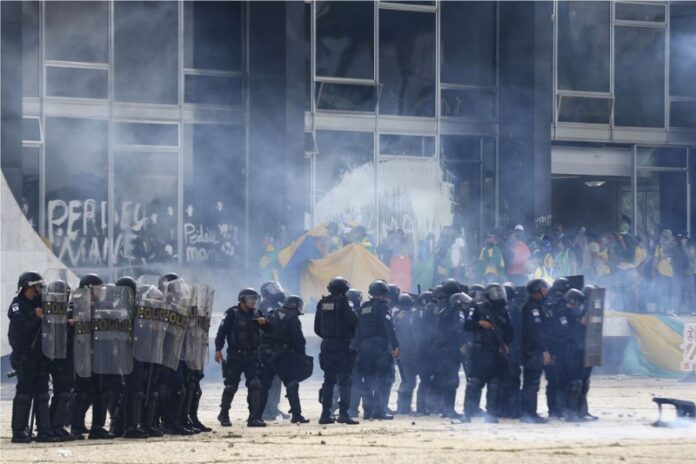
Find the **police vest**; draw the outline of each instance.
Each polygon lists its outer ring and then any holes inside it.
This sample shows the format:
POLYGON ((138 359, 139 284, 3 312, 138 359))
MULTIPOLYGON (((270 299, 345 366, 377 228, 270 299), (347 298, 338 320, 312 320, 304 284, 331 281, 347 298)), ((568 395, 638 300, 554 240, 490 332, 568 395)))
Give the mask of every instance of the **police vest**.
POLYGON ((237 307, 233 307, 234 320, 228 338, 228 346, 233 350, 252 350, 258 348, 260 341, 260 334, 259 328, 255 320, 259 316, 256 311, 248 313, 242 311, 237 307))
POLYGON ((288 345, 291 343, 290 334, 290 323, 292 319, 297 317, 297 312, 285 308, 273 310, 269 316, 269 322, 270 328, 269 332, 262 334, 262 343, 278 346, 283 345, 288 345))
POLYGON ((328 296, 321 299, 318 305, 318 311, 321 311, 321 316, 319 329, 321 333, 320 336, 323 338, 352 338, 354 330, 347 322, 345 316, 345 311, 352 311, 352 305, 346 296, 328 296))
POLYGON ((360 308, 359 319, 359 333, 361 338, 380 337, 385 337, 386 335, 384 328, 384 324, 383 320, 388 309, 386 301, 373 299, 363 304, 364 305, 360 308))

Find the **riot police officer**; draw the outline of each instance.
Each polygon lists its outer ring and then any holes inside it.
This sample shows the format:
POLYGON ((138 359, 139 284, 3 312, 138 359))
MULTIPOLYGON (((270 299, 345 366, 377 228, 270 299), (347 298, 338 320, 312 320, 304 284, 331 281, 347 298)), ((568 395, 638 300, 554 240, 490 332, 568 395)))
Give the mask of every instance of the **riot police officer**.
POLYGON ((427 415, 431 413, 430 403, 430 399, 433 389, 433 377, 434 373, 431 350, 435 329, 435 307, 432 292, 426 291, 419 295, 417 299, 416 326, 415 334, 416 338, 417 370, 419 380, 416 403, 416 411, 417 415, 427 415))
POLYGON ((319 424, 330 424, 335 422, 331 414, 332 408, 334 387, 338 382, 340 400, 338 422, 351 425, 359 423, 350 418, 348 412, 351 402, 351 381, 353 365, 355 361, 355 352, 350 345, 358 322, 352 303, 346 296, 351 285, 342 277, 334 277, 327 286, 330 295, 324 297, 318 302, 314 322, 314 331, 322 339, 320 355, 320 366, 324 373, 324 380, 319 393, 319 400, 322 405, 322 411, 319 424))
POLYGON ((475 333, 472 349, 471 371, 467 383, 465 397, 465 420, 467 421, 478 412, 482 389, 487 383, 488 389, 486 412, 486 421, 496 423, 498 419, 497 395, 504 369, 508 369, 509 346, 513 339, 513 330, 506 307, 506 292, 499 284, 491 284, 485 289, 486 301, 470 307, 465 323, 465 330, 475 333))
POLYGON ((42 352, 41 341, 41 321, 44 316, 44 311, 41 307, 40 291, 43 284, 42 276, 36 272, 26 272, 20 275, 18 282, 18 294, 14 298, 8 310, 9 326, 9 340, 12 350, 10 362, 17 375, 16 393, 13 400, 11 425, 12 427, 12 443, 27 443, 31 441, 31 432, 29 428, 29 417, 33 400, 38 432, 36 440, 40 442, 54 442, 64 440, 53 433, 50 422, 47 361, 42 352))
POLYGON ((522 324, 522 351, 523 381, 521 397, 521 410, 520 421, 528 423, 546 423, 547 420, 539 416, 537 410, 537 400, 541 376, 545 367, 550 365, 551 357, 548 349, 545 335, 546 319, 546 313, 544 309, 544 304, 549 288, 545 280, 541 279, 534 279, 527 284, 526 290, 528 295, 521 312, 522 324))
POLYGON ((546 395, 549 417, 562 418, 563 413, 562 406, 557 401, 562 393, 558 376, 558 370, 554 359, 561 355, 564 347, 567 324, 567 320, 564 316, 565 308, 564 294, 570 289, 570 282, 565 278, 558 278, 553 283, 544 302, 545 324, 545 338, 548 350, 551 356, 551 362, 545 365, 544 371, 547 382, 546 389, 546 395))
MULTIPOLYGON (((358 417, 360 411, 358 411, 362 397, 361 387, 361 383, 359 380, 359 374, 357 370, 357 364, 353 362, 350 398, 350 406, 348 412, 349 416, 352 418, 358 417)), ((353 308, 356 310, 362 305, 362 292, 356 289, 352 288, 346 292, 346 296, 351 303, 353 308)), ((340 396, 338 384, 335 388, 335 400, 334 411, 338 408, 337 401, 340 396)), ((355 347, 352 347, 352 352, 356 353, 355 347)))
POLYGON ((401 352, 399 362, 399 370, 401 381, 398 389, 397 408, 397 414, 412 414, 413 394, 416 386, 417 366, 417 345, 416 330, 417 316, 414 310, 414 301, 411 295, 405 293, 400 295, 396 306, 397 310, 394 316, 394 325, 397 337, 401 348, 401 352))
MULTIPOLYGON (((598 420, 598 417, 593 415, 589 412, 588 398, 587 397, 589 392, 592 367, 585 367, 582 378, 582 388, 578 413, 585 421, 594 421, 598 420)), ((591 293, 595 287, 593 286, 585 286, 582 291, 585 297, 585 318, 587 318, 588 307, 591 293)), ((588 322, 585 319, 584 322, 588 322)))
POLYGON ((521 375, 522 316, 519 301, 518 289, 512 283, 508 282, 502 285, 506 293, 507 307, 513 329, 513 340, 510 346, 510 369, 503 370, 503 377, 501 381, 501 387, 499 391, 498 403, 501 417, 514 418, 519 418, 520 413, 521 383, 520 379, 521 375))
POLYGON ((290 409, 292 423, 306 423, 310 422, 302 414, 299 392, 299 383, 311 376, 313 362, 311 357, 306 356, 305 349, 306 341, 302 332, 301 322, 298 316, 303 313, 304 301, 298 296, 292 295, 287 297, 281 308, 274 310, 269 316, 268 323, 269 331, 263 334, 260 349, 260 357, 262 365, 262 382, 263 386, 262 403, 263 407, 272 382, 275 377, 279 378, 285 387, 290 409))
POLYGON ((245 377, 248 394, 247 399, 249 412, 247 427, 266 427, 261 417, 261 395, 260 364, 258 354, 258 350, 260 342, 260 332, 268 330, 267 321, 256 308, 259 295, 254 289, 246 288, 238 293, 238 304, 227 310, 219 328, 215 341, 215 361, 223 364, 224 386, 218 419, 221 425, 225 427, 231 426, 229 415, 229 410, 243 373, 245 377), (223 359, 221 351, 227 341, 227 360, 223 359))
POLYGON ((362 305, 358 312, 358 323, 355 342, 358 352, 357 362, 362 382, 364 418, 381 420, 394 419, 386 412, 389 392, 385 390, 393 365, 392 356, 398 359, 400 351, 388 305, 386 300, 389 290, 387 283, 380 279, 370 284, 369 291, 371 299, 362 305))
POLYGON ((567 320, 567 328, 568 336, 556 366, 559 378, 560 402, 564 419, 568 422, 582 422, 586 420, 579 414, 583 387, 585 343, 584 305, 585 297, 582 291, 575 289, 569 289, 564 296, 565 304, 565 312, 564 316, 567 320))
MULTIPOLYGON (((285 299, 285 294, 283 289, 279 282, 275 281, 267 281, 261 285, 260 289, 261 299, 259 310, 265 318, 269 318, 273 311, 282 307, 285 299)), ((275 420, 279 415, 286 419, 288 417, 278 409, 281 391, 281 380, 276 376, 274 376, 270 389, 267 393, 267 397, 264 408, 262 418, 264 420, 275 420)))

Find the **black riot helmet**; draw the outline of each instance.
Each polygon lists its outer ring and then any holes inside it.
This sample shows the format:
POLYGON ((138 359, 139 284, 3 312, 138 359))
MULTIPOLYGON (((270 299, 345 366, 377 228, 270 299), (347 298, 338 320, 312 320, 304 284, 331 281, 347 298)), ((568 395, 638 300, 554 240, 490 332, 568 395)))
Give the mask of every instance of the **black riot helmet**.
POLYGON ((128 287, 132 289, 135 294, 137 290, 137 285, 136 280, 129 276, 125 276, 120 278, 115 282, 115 286, 119 286, 128 287))
POLYGON ((452 295, 461 291, 461 287, 458 281, 452 278, 447 278, 442 284, 442 291, 445 297, 448 298, 452 295))
POLYGON ((389 284, 388 287, 388 299, 389 299, 396 305, 398 302, 399 297, 401 293, 400 289, 397 285, 393 284, 389 284))
POLYGON ((90 273, 82 277, 79 282, 79 288, 89 288, 103 285, 103 281, 101 277, 96 274, 90 273))
POLYGON ((289 309, 297 311, 299 314, 303 314, 304 306, 304 302, 302 298, 296 295, 289 295, 285 300, 282 307, 289 309))
POLYGON ((414 307, 414 301, 410 294, 405 293, 399 294, 397 306, 400 310, 405 311, 411 311, 414 307))
POLYGON ((507 301, 512 301, 516 298, 517 294, 517 290, 513 284, 509 282, 507 282, 503 284, 504 291, 505 289, 507 301))
POLYGON ((477 303, 483 302, 485 298, 485 288, 479 284, 475 284, 470 287, 468 295, 477 303))
POLYGON ((446 300, 446 297, 442 288, 442 285, 436 285, 432 290, 432 295, 433 303, 438 304, 444 300, 446 300))
POLYGON ((543 279, 534 279, 527 283, 526 290, 529 295, 533 295, 539 293, 544 293, 544 290, 548 290, 549 286, 547 282, 543 279))
POLYGON ((471 304, 473 300, 470 296, 463 292, 459 292, 450 296, 449 300, 449 304, 458 308, 463 309, 467 307, 471 304))
POLYGON ((583 287, 582 292, 586 299, 589 297, 591 291, 595 289, 597 287, 590 285, 585 285, 587 286, 583 287))
POLYGON ((428 291, 426 291, 417 296, 417 303, 419 307, 423 308, 432 303, 433 301, 433 296, 432 292, 428 291))
POLYGON ((158 282, 158 286, 161 291, 162 291, 166 288, 168 283, 173 281, 179 279, 179 275, 175 273, 168 273, 161 276, 158 282))
POLYGON ((561 277, 555 280, 551 288, 551 291, 556 291, 561 293, 564 294, 569 290, 571 289, 571 285, 567 278, 561 277))
POLYGON ((260 288, 260 293, 262 298, 266 299, 270 299, 276 301, 281 301, 285 299, 284 291, 282 287, 279 282, 275 281, 269 281, 262 284, 260 288))
POLYGON ((345 295, 348 299, 353 305, 354 308, 358 308, 361 306, 362 302, 362 292, 356 289, 352 288, 345 293, 345 295))
POLYGON ((504 289, 501 285, 495 283, 487 286, 485 290, 485 294, 487 299, 493 303, 505 303, 507 300, 506 293, 504 289))
POLYGON ((43 286, 44 284, 42 276, 38 272, 32 271, 22 273, 19 277, 17 287, 18 292, 31 287, 38 285, 43 286))
POLYGON ((70 288, 66 282, 62 280, 56 280, 51 282, 47 285, 47 289, 48 293, 64 294, 70 292, 70 288))
POLYGON ((348 281, 344 278, 340 276, 336 276, 328 283, 327 289, 332 296, 345 295, 348 290, 350 289, 350 285, 348 281))
POLYGON ((566 303, 570 304, 574 307, 578 307, 583 304, 585 300, 585 296, 582 291, 575 289, 571 289, 566 292, 564 296, 566 303))
POLYGON ((254 309, 258 300, 259 296, 258 292, 252 288, 244 288, 239 292, 238 297, 238 302, 244 302, 247 307, 254 309))
POLYGON ((376 280, 370 284, 368 291, 369 295, 373 297, 383 297, 387 296, 389 292, 389 288, 387 284, 384 280, 376 280))

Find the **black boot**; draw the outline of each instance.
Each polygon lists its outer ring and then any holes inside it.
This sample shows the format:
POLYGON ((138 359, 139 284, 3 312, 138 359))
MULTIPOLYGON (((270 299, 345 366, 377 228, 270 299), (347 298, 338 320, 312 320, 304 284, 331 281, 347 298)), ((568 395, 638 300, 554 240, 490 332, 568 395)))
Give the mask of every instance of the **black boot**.
POLYGON ((71 433, 74 437, 81 436, 89 432, 85 425, 85 417, 92 403, 92 395, 87 392, 79 392, 75 394, 71 422, 71 433))
MULTIPOLYGON (((70 394, 67 392, 63 392, 56 394, 52 397, 49 410, 50 412, 51 424, 54 434, 62 437, 67 440, 65 441, 77 439, 64 428, 66 422, 69 418, 70 402, 70 394)), ((83 437, 80 434, 79 437, 83 437)))
POLYGON ((157 416, 159 397, 158 392, 151 392, 148 398, 144 409, 145 413, 144 417, 143 430, 147 433, 149 437, 162 437, 163 433, 160 429, 157 422, 157 416))
POLYGON ((308 423, 311 421, 302 416, 300 399, 299 396, 299 383, 295 381, 289 382, 286 386, 286 396, 290 405, 291 423, 296 423, 301 424, 308 423))
POLYGON ((182 386, 179 390, 175 391, 171 397, 169 417, 170 419, 170 425, 173 432, 178 435, 193 435, 195 432, 191 429, 185 426, 184 423, 183 418, 188 416, 185 406, 187 394, 186 389, 182 386))
POLYGON ((229 410, 235 394, 237 389, 231 386, 226 386, 223 391, 221 401, 220 408, 220 412, 217 417, 218 421, 219 421, 221 426, 226 427, 232 426, 229 416, 229 410))
POLYGON ((11 425, 12 429, 12 443, 29 443, 31 440, 31 435, 28 429, 31 410, 31 397, 26 394, 17 394, 13 400, 11 425))
POLYGON ((201 423, 198 417, 198 411, 201 395, 202 397, 202 392, 199 385, 197 385, 193 393, 191 405, 189 411, 189 416, 191 421, 194 426, 202 432, 209 432, 213 430, 209 427, 208 427, 201 423))
POLYGON ((36 442, 58 442, 67 441, 67 439, 54 433, 50 421, 49 396, 48 392, 38 394, 34 398, 34 407, 37 430, 36 442))
POLYGON ((107 409, 109 404, 110 396, 109 392, 103 392, 95 397, 92 407, 92 422, 90 431, 87 439, 110 439, 115 437, 103 428, 106 421, 107 409))
POLYGON ((111 416, 109 431, 109 433, 115 437, 120 437, 124 434, 126 425, 125 410, 125 400, 126 402, 125 394, 118 394, 119 397, 117 401, 110 404, 109 409, 111 416))
MULTIPOLYGON (((248 403, 249 415, 247 422, 247 427, 266 427, 266 423, 262 420, 261 416, 263 411, 260 409, 261 405, 261 398, 260 381, 257 389, 253 387, 248 388, 248 395, 247 399, 248 403)), ((253 384, 253 380, 250 384, 253 384)))
POLYGON ((413 413, 412 408, 411 410, 412 398, 413 394, 408 392, 399 392, 397 400, 397 413, 400 414, 409 415, 413 413))
POLYGON ((125 406, 123 410, 124 412, 126 426, 123 435, 124 438, 142 439, 148 438, 149 434, 144 430, 140 428, 140 424, 142 415, 142 404, 144 399, 144 395, 141 391, 136 393, 128 393, 126 396, 125 406))

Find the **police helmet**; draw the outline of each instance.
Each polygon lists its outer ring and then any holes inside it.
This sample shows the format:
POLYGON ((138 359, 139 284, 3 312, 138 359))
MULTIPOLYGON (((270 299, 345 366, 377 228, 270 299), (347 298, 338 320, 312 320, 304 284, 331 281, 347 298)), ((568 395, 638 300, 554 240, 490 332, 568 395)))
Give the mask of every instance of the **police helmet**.
POLYGON ((494 303, 506 302, 507 300, 506 293, 502 286, 496 283, 487 286, 485 290, 485 294, 488 300, 494 303))
POLYGON ((552 291, 556 291, 561 293, 564 294, 570 289, 571 289, 571 285, 567 278, 561 277, 555 280, 551 288, 552 291))
POLYGON ((119 286, 128 287, 132 289, 134 293, 137 291, 137 285, 136 280, 129 276, 125 276, 120 278, 115 282, 115 286, 119 286))
POLYGON ((581 305, 585 300, 585 296, 582 291, 575 289, 570 289, 565 293, 564 297, 567 303, 573 302, 578 304, 576 305, 581 305))
POLYGON ((260 288, 260 293, 263 298, 267 298, 271 297, 272 298, 276 296, 280 297, 284 292, 282 287, 279 282, 275 281, 269 281, 262 284, 260 288))
POLYGON ((362 302, 362 292, 356 289, 352 288, 345 293, 345 295, 348 299, 353 305, 354 308, 359 308, 362 302))
POLYGON ((389 284, 388 287, 388 296, 389 298, 394 300, 394 302, 397 302, 400 294, 401 294, 401 290, 400 289, 397 285, 393 284, 389 284))
POLYGON ((463 292, 458 292, 450 296, 449 300, 449 304, 453 306, 468 306, 473 301, 470 296, 463 292))
POLYGON ((478 284, 475 284, 470 287, 468 295, 475 301, 478 302, 482 302, 485 298, 485 289, 482 285, 478 284))
POLYGON ((161 276, 158 282, 158 286, 162 292, 166 288, 168 283, 173 281, 179 279, 179 275, 175 273, 168 273, 161 276))
POLYGON ((350 285, 348 281, 344 278, 340 276, 336 276, 328 283, 327 289, 331 295, 343 295, 350 289, 350 285))
POLYGON ((417 302, 419 306, 424 307, 433 302, 433 295, 431 291, 426 291, 417 296, 417 302))
POLYGON ((19 291, 23 290, 30 287, 37 285, 43 286, 44 282, 42 276, 37 272, 33 271, 29 271, 21 274, 19 277, 17 286, 19 291))
POLYGON ((295 310, 300 314, 303 314, 304 302, 302 298, 296 295, 291 295, 286 298, 283 304, 283 307, 288 309, 295 310))
POLYGON ((513 284, 509 282, 503 283, 503 287, 506 293, 507 301, 513 301, 517 295, 517 290, 513 284))
POLYGON ((405 293, 399 294, 397 306, 400 310, 409 311, 413 309, 414 305, 414 301, 411 295, 405 293))
POLYGON ((49 283, 47 287, 47 293, 62 294, 69 293, 70 289, 66 282, 62 280, 56 280, 49 283))
POLYGON ((387 284, 384 280, 376 280, 370 284, 368 291, 369 295, 376 297, 382 297, 387 296, 389 292, 389 288, 387 284))
POLYGON ((452 278, 450 278, 445 280, 442 284, 442 291, 445 297, 449 298, 452 295, 461 291, 461 287, 458 281, 452 278))
POLYGON ((548 283, 543 279, 534 279, 527 283, 526 287, 528 295, 533 295, 541 292, 545 289, 549 289, 548 283))
POLYGON ((103 285, 103 281, 101 277, 94 273, 90 273, 82 277, 79 282, 79 288, 87 288, 99 286, 103 285))

